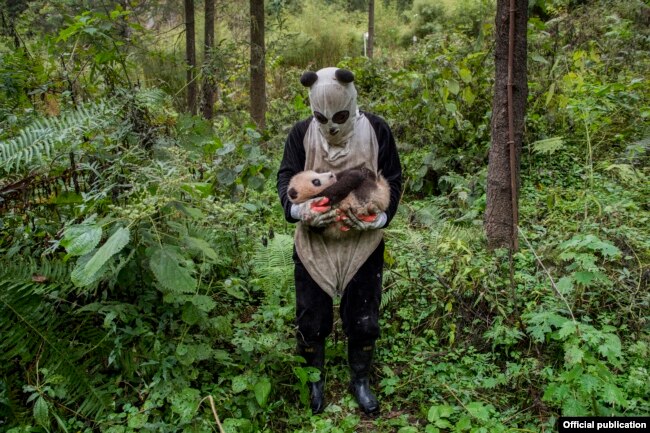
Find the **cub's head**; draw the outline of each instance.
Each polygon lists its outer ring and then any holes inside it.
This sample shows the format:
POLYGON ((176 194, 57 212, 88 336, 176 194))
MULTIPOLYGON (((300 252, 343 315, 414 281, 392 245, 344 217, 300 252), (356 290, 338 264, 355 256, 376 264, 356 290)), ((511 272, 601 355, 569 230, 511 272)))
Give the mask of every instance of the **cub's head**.
POLYGON ((287 191, 289 199, 292 203, 299 204, 317 196, 325 189, 336 182, 336 177, 332 172, 318 173, 312 170, 306 170, 298 173, 291 178, 287 191))

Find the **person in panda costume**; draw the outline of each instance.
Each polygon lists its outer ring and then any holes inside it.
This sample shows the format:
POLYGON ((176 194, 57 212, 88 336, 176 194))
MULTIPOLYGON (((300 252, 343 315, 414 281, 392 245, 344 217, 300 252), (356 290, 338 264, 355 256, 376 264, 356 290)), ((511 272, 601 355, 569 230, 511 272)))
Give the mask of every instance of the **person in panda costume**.
POLYGON ((358 110, 354 76, 349 70, 330 67, 314 72, 305 72, 299 81, 308 88, 312 116, 294 125, 288 136, 277 178, 277 189, 288 222, 297 223, 293 258, 295 263, 296 313, 298 351, 308 365, 321 371, 320 381, 310 383, 310 405, 313 413, 321 413, 325 407, 324 390, 325 341, 333 327, 333 298, 340 297, 340 312, 344 331, 348 338, 348 358, 351 375, 350 390, 365 414, 376 415, 379 411, 379 404, 370 387, 369 376, 376 340, 380 335, 379 318, 382 284, 384 246, 382 229, 388 225, 396 212, 401 195, 402 181, 401 166, 392 132, 384 120, 376 115, 358 110), (361 165, 386 179, 390 189, 389 207, 370 222, 367 218, 360 218, 351 210, 342 215, 316 197, 299 204, 292 203, 287 194, 288 186, 293 176, 304 170, 338 173, 361 165), (323 228, 342 220, 350 230, 344 237, 327 237, 323 228))

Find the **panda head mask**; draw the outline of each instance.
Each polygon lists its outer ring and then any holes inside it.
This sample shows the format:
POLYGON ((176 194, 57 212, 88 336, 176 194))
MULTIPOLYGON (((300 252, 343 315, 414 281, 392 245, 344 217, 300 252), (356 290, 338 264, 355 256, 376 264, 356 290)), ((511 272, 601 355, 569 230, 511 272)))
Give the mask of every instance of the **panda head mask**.
POLYGON ((354 75, 350 71, 333 67, 321 69, 317 72, 308 71, 303 74, 300 80, 305 87, 309 87, 309 99, 314 118, 318 123, 319 131, 329 144, 333 146, 341 146, 345 145, 354 132, 354 126, 358 114, 356 89, 353 83, 354 75))

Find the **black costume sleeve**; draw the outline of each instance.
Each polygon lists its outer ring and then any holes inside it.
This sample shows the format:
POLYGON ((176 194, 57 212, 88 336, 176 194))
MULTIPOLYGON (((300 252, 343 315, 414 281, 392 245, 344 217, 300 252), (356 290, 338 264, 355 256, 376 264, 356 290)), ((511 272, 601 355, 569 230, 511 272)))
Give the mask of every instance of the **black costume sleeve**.
POLYGON ((378 169, 387 181, 390 187, 390 201, 388 209, 386 211, 387 217, 387 221, 384 227, 387 227, 396 213, 401 196, 402 190, 402 170, 394 138, 388 124, 381 118, 375 115, 368 113, 364 113, 370 122, 376 134, 378 145, 378 169))
POLYGON ((312 117, 309 118, 294 125, 287 138, 285 145, 283 156, 277 176, 277 189, 280 200, 284 210, 286 221, 294 223, 299 221, 291 217, 291 203, 288 198, 287 191, 290 180, 297 173, 304 170, 305 160, 304 137, 312 117))

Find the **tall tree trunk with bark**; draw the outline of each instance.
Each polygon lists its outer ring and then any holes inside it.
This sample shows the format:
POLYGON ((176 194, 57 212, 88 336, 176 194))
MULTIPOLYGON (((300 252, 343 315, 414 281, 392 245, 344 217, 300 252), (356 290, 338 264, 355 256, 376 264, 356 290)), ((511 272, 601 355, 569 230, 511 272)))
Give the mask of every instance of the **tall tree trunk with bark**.
POLYGON ((523 134, 527 92, 527 73, 526 69, 527 53, 527 0, 498 0, 496 16, 495 83, 491 127, 492 141, 489 153, 489 160, 487 184, 487 202, 484 222, 489 248, 507 247, 515 250, 518 246, 517 242, 519 171, 519 164, 523 134), (511 22, 514 26, 511 32, 511 22))
POLYGON ((187 88, 187 103, 189 112, 194 115, 197 113, 197 103, 198 87, 194 76, 196 65, 195 40, 194 0, 184 0, 186 31, 186 56, 187 70, 186 74, 187 88))
POLYGON ((367 53, 367 57, 371 59, 373 58, 374 40, 375 30, 374 9, 374 4, 375 4, 374 0, 369 0, 368 19, 368 32, 367 53))
POLYGON ((251 116, 257 125, 259 129, 265 129, 265 123, 266 100, 265 89, 265 51, 264 28, 264 0, 250 0, 250 36, 251 40, 250 59, 250 112, 251 116))
POLYGON ((210 68, 212 57, 212 51, 214 47, 215 6, 215 0, 205 0, 205 23, 204 44, 204 75, 202 87, 203 95, 203 104, 202 111, 204 119, 212 119, 213 115, 213 108, 215 100, 215 87, 216 83, 214 73, 210 68))

